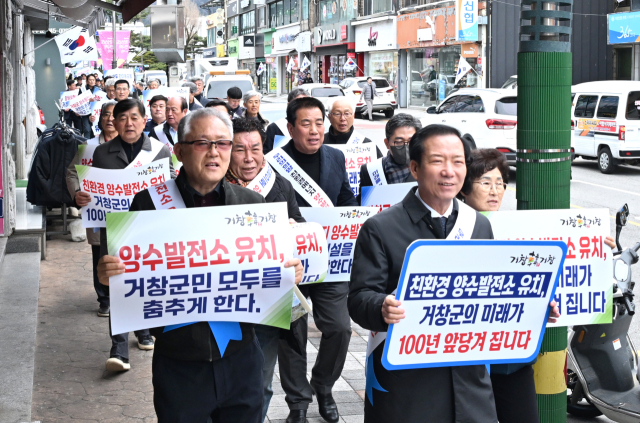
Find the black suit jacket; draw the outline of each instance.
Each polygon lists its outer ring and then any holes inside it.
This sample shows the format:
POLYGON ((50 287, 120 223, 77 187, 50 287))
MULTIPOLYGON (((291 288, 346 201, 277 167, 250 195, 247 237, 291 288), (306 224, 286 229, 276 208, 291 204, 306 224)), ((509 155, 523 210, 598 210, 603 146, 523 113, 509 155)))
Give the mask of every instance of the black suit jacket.
MULTIPOLYGON (((345 158, 343 153, 336 149, 323 145, 320 147, 320 181, 315 181, 330 199, 334 206, 357 206, 358 204, 351 189, 346 171, 345 158)), ((293 139, 282 148, 289 156, 293 157, 293 139)), ((310 204, 296 192, 296 199, 300 207, 310 207, 310 204)))
MULTIPOLYGON (((493 394, 489 376, 484 365, 462 366, 388 371, 381 364, 384 343, 373 351, 372 358, 373 373, 385 393, 375 389, 365 399, 365 418, 367 422, 384 423, 395 421, 410 423, 420 423, 425 421, 425 415, 430 416, 429 421, 444 423, 472 422, 497 423, 493 394), (415 402, 415 392, 420 392, 421 401, 415 402)), ((385 298, 394 291, 397 287, 407 247, 414 241, 420 239, 445 239, 441 226, 432 221, 430 212, 416 196, 414 187, 401 202, 368 219, 361 228, 356 243, 348 297, 348 307, 351 318, 364 328, 373 331, 387 331, 388 327, 382 316, 381 309, 385 298)), ((476 221, 471 239, 494 239, 491 226, 486 216, 476 213, 476 221)), ((446 230, 447 234, 452 230, 458 215, 458 200, 454 200, 453 213, 448 220, 446 230)))
MULTIPOLYGON (((361 166, 360 171, 360 185, 357 198, 358 203, 361 204, 361 200, 362 188, 367 187, 374 186, 372 181, 367 167, 367 162, 361 166)), ((403 182, 404 183, 413 182, 417 181, 413 177, 411 173, 409 173, 403 182)), ((388 181, 387 182, 388 184, 392 184, 388 181)))
MULTIPOLYGON (((175 141, 172 137, 171 133, 170 132, 170 126, 166 124, 166 121, 163 127, 163 131, 167 137, 167 138, 172 145, 175 145, 175 141)), ((153 129, 149 133, 149 137, 159 140, 153 129)))

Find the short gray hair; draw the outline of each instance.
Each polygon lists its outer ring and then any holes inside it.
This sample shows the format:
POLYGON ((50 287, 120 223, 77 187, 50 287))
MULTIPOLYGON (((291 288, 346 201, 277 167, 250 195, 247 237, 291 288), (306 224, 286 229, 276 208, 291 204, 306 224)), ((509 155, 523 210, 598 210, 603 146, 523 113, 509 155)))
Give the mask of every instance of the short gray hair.
POLYGON ((262 96, 258 91, 252 90, 248 91, 243 95, 243 102, 245 103, 249 101, 252 98, 257 96, 261 101, 262 97, 262 96))
POLYGON ((222 121, 228 129, 230 135, 230 139, 233 139, 233 126, 229 115, 214 108, 203 108, 192 111, 183 118, 181 120, 178 127, 178 136, 179 142, 185 140, 186 135, 190 133, 191 129, 191 121, 196 120, 213 117, 222 121))
POLYGON ((163 84, 161 83, 160 79, 155 78, 155 79, 150 80, 149 83, 150 85, 153 81, 154 82, 158 83, 159 86, 163 84))
POLYGON ((202 78, 199 76, 194 76, 189 79, 189 80, 194 83, 198 81, 204 82, 202 78))
POLYGON ((117 82, 116 78, 109 78, 105 83, 105 87, 115 86, 116 80, 117 82))
POLYGON ((295 88, 289 93, 288 98, 288 102, 290 102, 294 100, 299 96, 310 97, 309 93, 306 89, 302 88, 295 88))
POLYGON ((197 91, 197 86, 192 82, 186 82, 182 84, 182 87, 188 87, 191 94, 195 94, 197 91))

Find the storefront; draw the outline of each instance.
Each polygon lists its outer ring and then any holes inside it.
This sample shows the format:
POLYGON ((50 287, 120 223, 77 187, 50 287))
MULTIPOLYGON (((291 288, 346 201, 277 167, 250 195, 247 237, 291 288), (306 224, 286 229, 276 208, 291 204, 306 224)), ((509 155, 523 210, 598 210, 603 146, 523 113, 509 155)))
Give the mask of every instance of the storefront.
POLYGON ((300 24, 292 24, 280 27, 273 33, 272 40, 272 47, 271 56, 276 59, 273 67, 276 73, 271 78, 277 79, 277 94, 288 94, 294 88, 294 84, 296 80, 298 68, 298 55, 296 49, 296 37, 300 32, 300 24), (294 66, 288 65, 293 58, 294 66))
POLYGON ((296 50, 298 53, 298 63, 301 68, 305 58, 311 63, 303 72, 309 72, 313 79, 313 62, 311 42, 311 37, 312 35, 310 31, 306 31, 298 34, 296 38, 296 50))
POLYGON ((228 43, 228 56, 231 57, 238 58, 239 56, 239 39, 235 38, 237 39, 229 40, 228 43))
POLYGON ((277 86, 278 63, 277 57, 265 57, 266 67, 264 72, 262 75, 264 79, 268 85, 268 94, 277 94, 278 84, 277 86))
POLYGON ((364 75, 380 78, 385 78, 391 86, 397 87, 398 69, 398 53, 396 20, 396 16, 385 16, 372 19, 355 21, 351 24, 356 27, 355 32, 355 51, 358 53, 364 53, 364 75))
MULTIPOLYGON (((461 43, 455 40, 455 6, 447 6, 397 16, 397 41, 400 48, 407 49, 407 70, 408 75, 407 94, 408 106, 426 107, 439 104, 456 87, 480 87, 477 74, 472 71, 455 84, 458 65, 463 52, 461 43)), ((481 63, 478 58, 479 44, 473 43, 464 44, 468 62, 480 75, 482 74, 481 63)), ((400 77, 405 76, 402 68, 400 77)))
POLYGON ((255 35, 243 35, 238 38, 239 44, 239 48, 238 57, 239 61, 238 66, 239 69, 248 69, 250 72, 250 76, 254 79, 254 83, 256 83, 256 73, 255 75, 256 68, 255 39, 255 35))
POLYGON ((319 66, 319 81, 326 83, 339 84, 343 79, 357 76, 360 72, 358 67, 345 69, 345 64, 349 58, 353 58, 357 64, 358 60, 355 50, 355 32, 353 26, 344 24, 338 23, 315 28, 314 41, 314 48, 319 66))

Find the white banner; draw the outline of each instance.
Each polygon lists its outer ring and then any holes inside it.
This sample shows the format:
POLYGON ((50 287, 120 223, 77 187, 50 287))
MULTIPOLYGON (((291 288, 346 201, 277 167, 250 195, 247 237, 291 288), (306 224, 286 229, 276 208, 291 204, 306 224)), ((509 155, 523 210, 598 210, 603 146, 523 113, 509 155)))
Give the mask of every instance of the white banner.
POLYGON ((96 117, 92 124, 92 128, 94 135, 98 135, 102 132, 99 126, 100 117, 101 113, 101 109, 104 102, 102 101, 95 101, 90 103, 90 115, 96 117))
POLYGON ((379 186, 363 187, 361 198, 361 206, 377 207, 381 210, 388 208, 396 204, 401 202, 413 187, 417 186, 417 182, 405 183, 379 186))
POLYGON ((392 370, 431 367, 530 362, 538 355, 549 310, 549 303, 552 298, 567 247, 562 242, 518 241, 447 241, 419 240, 408 246, 395 298, 401 301, 406 317, 397 324, 390 325, 382 359, 383 367, 392 370), (521 255, 533 265, 524 267, 519 262, 521 255), (452 256, 474 258, 467 260, 451 260, 452 256))
POLYGON ((60 97, 61 107, 64 109, 69 109, 71 101, 77 97, 78 95, 78 89, 75 90, 60 92, 60 97))
POLYGON ((301 207, 300 211, 307 222, 314 222, 319 224, 323 227, 328 247, 328 272, 324 282, 349 282, 356 240, 363 223, 369 218, 378 213, 378 209, 369 207, 345 207, 317 208, 301 207))
POLYGON ((343 152, 345 158, 346 170, 351 188, 355 196, 358 195, 360 187, 360 169, 363 164, 370 164, 376 160, 377 153, 375 144, 371 143, 365 144, 341 145, 329 145, 329 147, 335 148, 343 152))
POLYGON ((305 222, 292 225, 293 236, 295 241, 294 246, 294 256, 301 259, 303 267, 303 277, 301 284, 319 283, 324 281, 326 277, 328 268, 328 245, 325 236, 324 228, 319 224, 315 222, 305 222))
POLYGON ((79 164, 83 166, 93 166, 93 155, 98 145, 88 144, 82 144, 78 146, 79 164))
POLYGON ((81 190, 92 195, 90 204, 82 208, 82 219, 84 228, 106 227, 106 215, 113 212, 125 212, 129 210, 132 199, 138 192, 155 185, 161 184, 170 179, 169 159, 165 158, 143 166, 120 170, 108 169, 102 169, 86 166, 76 165, 81 190))
POLYGON ((92 96, 91 92, 86 91, 81 94, 75 97, 68 102, 68 108, 72 110, 76 113, 81 116, 85 116, 91 114, 91 109, 90 100, 92 96))
POLYGON ((132 69, 126 69, 119 68, 113 69, 105 70, 104 74, 105 78, 108 77, 112 77, 118 80, 123 79, 129 81, 130 85, 130 88, 132 88, 135 81, 134 70, 132 69))
MULTIPOLYGON (((560 309, 561 316, 556 323, 549 326, 566 326, 605 323, 612 323, 613 290, 612 250, 602 242, 610 233, 609 209, 568 209, 564 210, 545 210, 488 212, 482 213, 489 217, 495 239, 506 240, 558 240, 566 243, 568 249, 555 297, 560 309)), ((528 267, 530 258, 522 256, 519 263, 524 267, 528 267)))
POLYGON ((288 220, 286 203, 270 203, 245 205, 117 213, 108 215, 107 232, 109 254, 119 257, 126 265, 126 273, 110 278, 111 320, 113 334, 147 328, 205 321, 249 322, 289 329, 295 273, 294 268, 284 268, 284 264, 293 257, 292 234, 288 220))

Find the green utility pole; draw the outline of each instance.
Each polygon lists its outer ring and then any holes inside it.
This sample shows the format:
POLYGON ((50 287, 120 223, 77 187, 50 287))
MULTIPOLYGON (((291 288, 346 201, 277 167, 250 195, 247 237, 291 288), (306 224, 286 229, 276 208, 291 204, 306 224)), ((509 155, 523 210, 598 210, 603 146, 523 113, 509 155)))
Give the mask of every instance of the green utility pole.
MULTIPOLYGON (((520 49, 518 55, 518 114, 517 137, 517 198, 519 210, 552 209, 570 209, 571 141, 570 119, 572 74, 571 33, 571 13, 574 0, 521 0, 520 49)), ((540 423, 567 422, 566 405, 567 388, 564 374, 567 344, 567 327, 547 328, 534 370, 540 423)))

